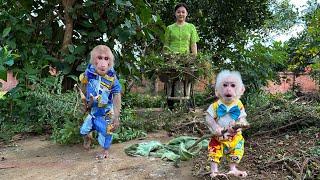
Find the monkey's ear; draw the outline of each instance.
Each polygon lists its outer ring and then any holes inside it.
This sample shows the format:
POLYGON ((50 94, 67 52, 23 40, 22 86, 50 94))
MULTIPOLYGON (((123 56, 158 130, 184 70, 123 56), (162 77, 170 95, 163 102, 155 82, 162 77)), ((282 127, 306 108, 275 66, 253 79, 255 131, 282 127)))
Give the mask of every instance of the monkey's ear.
POLYGON ((243 95, 245 91, 245 87, 243 86, 240 90, 241 95, 243 95))
POLYGON ((216 87, 215 91, 215 95, 218 96, 219 96, 219 91, 216 87))

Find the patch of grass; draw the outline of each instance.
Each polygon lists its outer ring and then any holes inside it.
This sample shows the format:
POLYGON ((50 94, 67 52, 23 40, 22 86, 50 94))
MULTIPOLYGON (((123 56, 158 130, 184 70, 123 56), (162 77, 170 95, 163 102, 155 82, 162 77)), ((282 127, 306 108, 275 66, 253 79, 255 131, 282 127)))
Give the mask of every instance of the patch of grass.
POLYGON ((164 107, 166 103, 166 99, 162 96, 152 96, 148 94, 132 93, 127 93, 123 98, 124 107, 139 108, 157 108, 164 107))

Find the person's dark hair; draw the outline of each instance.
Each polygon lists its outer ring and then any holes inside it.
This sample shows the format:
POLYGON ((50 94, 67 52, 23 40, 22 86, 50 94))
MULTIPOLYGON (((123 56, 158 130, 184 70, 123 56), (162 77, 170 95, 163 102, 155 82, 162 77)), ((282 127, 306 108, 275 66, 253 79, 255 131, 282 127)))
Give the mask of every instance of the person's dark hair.
POLYGON ((186 4, 184 3, 180 3, 176 5, 174 9, 175 9, 176 12, 178 8, 183 7, 188 11, 188 8, 186 4))

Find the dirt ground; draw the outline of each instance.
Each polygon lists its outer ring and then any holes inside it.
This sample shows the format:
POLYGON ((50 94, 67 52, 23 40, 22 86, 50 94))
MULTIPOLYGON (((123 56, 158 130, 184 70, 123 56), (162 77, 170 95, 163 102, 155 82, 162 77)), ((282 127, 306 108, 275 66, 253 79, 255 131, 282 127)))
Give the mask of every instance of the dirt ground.
POLYGON ((94 159, 96 153, 100 150, 98 146, 88 152, 84 151, 81 145, 65 146, 59 145, 49 141, 43 136, 25 138, 15 142, 5 147, 0 148, 0 179, 35 179, 78 179, 127 179, 135 180, 148 179, 181 179, 186 180, 197 179, 192 176, 191 166, 191 162, 182 162, 179 168, 175 168, 172 162, 164 161, 158 158, 146 157, 133 157, 125 155, 124 148, 132 144, 141 142, 147 140, 159 140, 164 143, 170 139, 165 132, 160 132, 147 135, 147 139, 141 140, 136 140, 112 145, 109 159, 101 160, 94 159))
MULTIPOLYGON (((210 179, 208 172, 210 169, 208 164, 205 150, 192 160, 179 163, 180 167, 176 168, 172 162, 164 161, 158 158, 148 157, 132 157, 125 154, 124 150, 127 146, 149 140, 158 140, 165 143, 174 137, 168 137, 168 132, 162 131, 155 133, 149 133, 146 139, 142 140, 135 140, 112 145, 109 159, 103 160, 97 160, 94 158, 96 153, 101 149, 97 146, 88 152, 83 150, 82 145, 65 146, 56 144, 50 141, 45 136, 28 137, 15 141, 10 144, 0 148, 0 179, 23 179, 72 179, 109 179, 116 180, 129 179, 133 180, 150 179, 181 180, 210 179)), ((249 175, 246 179, 254 180, 261 179, 320 179, 320 157, 316 150, 313 154, 308 152, 310 147, 318 148, 320 135, 317 128, 312 128, 301 132, 291 132, 277 135, 247 138, 244 157, 241 162, 240 169, 247 171, 249 175)), ((223 172, 227 172, 228 168, 226 164, 222 163, 219 169, 223 172)), ((222 178, 215 179, 240 179, 234 177, 222 178)))

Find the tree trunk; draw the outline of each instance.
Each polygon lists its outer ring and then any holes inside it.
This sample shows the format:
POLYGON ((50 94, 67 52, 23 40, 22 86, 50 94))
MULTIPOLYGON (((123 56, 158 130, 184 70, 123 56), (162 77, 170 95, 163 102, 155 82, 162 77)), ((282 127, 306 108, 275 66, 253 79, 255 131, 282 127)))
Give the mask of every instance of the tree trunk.
POLYGON ((61 50, 64 52, 67 52, 67 47, 72 43, 73 29, 73 19, 70 15, 70 10, 73 6, 75 4, 75 0, 62 0, 62 2, 64 10, 65 29, 63 42, 61 50))

